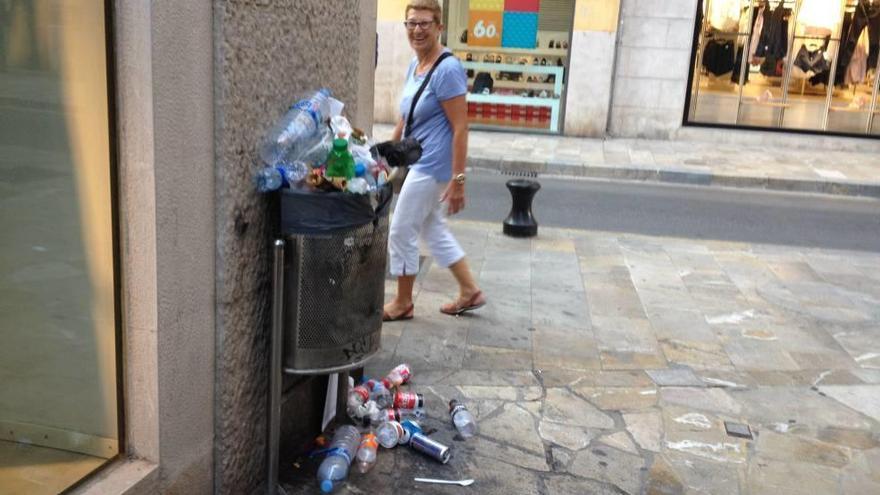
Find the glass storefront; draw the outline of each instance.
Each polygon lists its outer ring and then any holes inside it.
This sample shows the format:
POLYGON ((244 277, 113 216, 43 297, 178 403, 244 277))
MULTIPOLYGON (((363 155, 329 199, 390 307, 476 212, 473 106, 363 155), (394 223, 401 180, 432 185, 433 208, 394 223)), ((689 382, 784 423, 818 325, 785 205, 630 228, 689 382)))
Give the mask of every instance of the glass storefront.
POLYGON ((880 135, 878 95, 880 60, 880 0, 702 0, 697 7, 697 38, 694 49, 687 117, 687 123, 782 129, 853 135, 880 135))
POLYGON ((462 62, 467 71, 469 80, 468 109, 469 120, 473 128, 514 129, 553 133, 562 131, 566 76, 570 50, 572 22, 575 4, 574 0, 446 0, 443 7, 447 27, 444 42, 462 62))
POLYGON ((0 443, 0 493, 54 494, 72 486, 120 452, 116 301, 111 183, 111 158, 104 0, 8 0, 0 2, 0 228, 0 443))

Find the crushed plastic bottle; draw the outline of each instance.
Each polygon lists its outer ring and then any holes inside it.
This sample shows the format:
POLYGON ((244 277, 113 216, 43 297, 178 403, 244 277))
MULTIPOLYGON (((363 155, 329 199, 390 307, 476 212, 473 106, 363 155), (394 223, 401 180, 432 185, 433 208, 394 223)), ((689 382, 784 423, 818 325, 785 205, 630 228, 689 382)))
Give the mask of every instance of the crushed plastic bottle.
POLYGON ((327 456, 320 465, 317 473, 317 477, 322 493, 329 493, 348 477, 349 468, 361 442, 361 435, 355 427, 350 425, 342 425, 334 434, 327 456))
POLYGON ((366 383, 363 383, 354 387, 350 388, 347 400, 347 406, 349 414, 358 417, 362 417, 362 414, 357 416, 357 412, 360 407, 364 406, 369 399, 370 395, 370 391, 366 383))
POLYGON ((358 472, 362 474, 367 472, 376 464, 378 444, 376 435, 371 431, 364 434, 356 455, 356 468, 358 472))
POLYGON ((376 434, 379 444, 388 449, 395 447, 400 443, 405 433, 405 431, 400 422, 396 421, 388 421, 379 425, 376 434))
POLYGON ((308 97, 294 104, 270 131, 261 147, 260 156, 267 165, 275 165, 286 160, 297 160, 306 149, 310 148, 319 128, 331 112, 331 91, 325 88, 315 92, 308 97))
POLYGON ((399 365, 390 371, 388 375, 385 378, 385 384, 388 389, 392 389, 408 382, 411 378, 412 374, 409 365, 404 363, 399 365))
POLYGON ((254 177, 254 182, 256 189, 260 192, 264 193, 288 187, 296 187, 305 179, 311 169, 304 163, 300 161, 295 161, 290 163, 282 163, 278 165, 264 167, 257 171, 254 177))
POLYGON ((301 161, 296 161, 280 165, 284 182, 281 186, 290 188, 297 187, 305 179, 311 169, 307 164, 301 161))
POLYGON ((330 119, 330 126, 335 138, 342 138, 348 141, 352 133, 353 129, 349 121, 345 117, 340 115, 341 116, 335 116, 330 119))
POLYGON ((370 386, 370 400, 374 400, 380 408, 387 408, 392 404, 393 398, 391 391, 388 389, 382 381, 370 380, 366 383, 370 386))
POLYGON ((369 184, 365 178, 360 177, 356 177, 347 182, 346 190, 351 193, 358 194, 366 194, 370 191, 369 184))
POLYGON ((259 192, 264 193, 280 189, 284 181, 283 177, 278 168, 273 166, 274 167, 265 167, 258 170, 254 177, 253 181, 256 188, 259 192))
POLYGON ((456 429, 463 438, 472 438, 477 432, 477 424, 473 416, 464 404, 453 398, 449 403, 449 410, 454 425, 456 429))

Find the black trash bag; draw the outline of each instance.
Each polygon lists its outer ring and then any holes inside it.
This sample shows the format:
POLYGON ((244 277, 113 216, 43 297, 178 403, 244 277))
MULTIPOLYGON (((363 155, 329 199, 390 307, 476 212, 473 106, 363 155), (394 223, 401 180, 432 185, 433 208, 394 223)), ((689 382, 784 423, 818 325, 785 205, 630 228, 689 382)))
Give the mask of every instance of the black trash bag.
POLYGON ((405 138, 398 141, 386 141, 375 145, 371 148, 371 152, 377 155, 385 158, 390 167, 407 167, 417 162, 422 157, 422 148, 419 142, 413 138, 405 138))
POLYGON ((378 223, 379 219, 387 215, 393 192, 389 183, 374 193, 364 194, 354 194, 344 191, 316 193, 308 190, 281 189, 281 229, 283 234, 295 234, 314 235, 329 234, 361 226, 370 223, 378 223))

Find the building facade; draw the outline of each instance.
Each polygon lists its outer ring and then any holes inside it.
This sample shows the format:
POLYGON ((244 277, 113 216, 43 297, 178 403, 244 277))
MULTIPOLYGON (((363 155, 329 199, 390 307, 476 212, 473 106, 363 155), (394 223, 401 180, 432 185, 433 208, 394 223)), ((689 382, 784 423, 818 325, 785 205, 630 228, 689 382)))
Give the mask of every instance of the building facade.
MULTIPOLYGON (((462 60, 469 77, 469 116, 473 128, 560 134, 570 136, 675 139, 794 139, 801 133, 812 134, 812 141, 840 147, 850 142, 837 137, 871 138, 880 135, 878 118, 878 41, 880 6, 869 0, 677 0, 657 2, 638 0, 445 0, 444 5, 444 43, 462 60), (730 133, 729 129, 754 131, 730 133)), ((399 116, 395 100, 412 55, 401 41, 406 35, 401 24, 406 1, 379 0, 379 69, 376 75, 376 120, 392 124, 399 116)))
MULTIPOLYGON (((0 352, 0 486, 24 493, 253 493, 265 486, 266 456, 270 271, 269 256, 275 213, 267 197, 256 194, 251 181, 260 137, 301 93, 320 87, 330 88, 357 127, 371 128, 376 4, 343 0, 202 0, 194 1, 70 0, 12 0, 0 3, 0 139, 3 241, 0 245, 0 334, 5 342, 0 352)), ((319 428, 325 378, 285 380, 284 437, 293 445, 319 428)))

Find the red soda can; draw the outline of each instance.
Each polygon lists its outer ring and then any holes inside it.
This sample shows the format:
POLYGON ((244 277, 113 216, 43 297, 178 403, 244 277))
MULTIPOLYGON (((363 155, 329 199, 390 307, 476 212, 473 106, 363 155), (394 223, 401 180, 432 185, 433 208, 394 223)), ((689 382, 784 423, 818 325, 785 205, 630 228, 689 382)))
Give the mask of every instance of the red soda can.
POLYGON ((402 392, 398 391, 394 396, 393 407, 399 409, 406 409, 411 410, 424 407, 424 399, 422 394, 411 392, 402 392))

